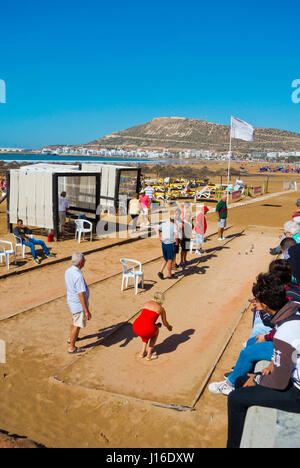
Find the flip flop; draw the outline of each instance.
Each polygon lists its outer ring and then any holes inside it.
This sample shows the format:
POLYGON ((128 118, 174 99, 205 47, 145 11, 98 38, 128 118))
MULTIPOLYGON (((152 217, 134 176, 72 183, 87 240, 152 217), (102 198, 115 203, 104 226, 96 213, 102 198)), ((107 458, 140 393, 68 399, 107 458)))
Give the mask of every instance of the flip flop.
POLYGON ((68 354, 75 354, 82 353, 85 351, 81 348, 75 348, 75 350, 71 352, 69 351, 68 350, 68 354))
POLYGON ((146 360, 149 361, 153 360, 158 359, 158 355, 156 354, 152 354, 150 358, 146 357, 146 360))

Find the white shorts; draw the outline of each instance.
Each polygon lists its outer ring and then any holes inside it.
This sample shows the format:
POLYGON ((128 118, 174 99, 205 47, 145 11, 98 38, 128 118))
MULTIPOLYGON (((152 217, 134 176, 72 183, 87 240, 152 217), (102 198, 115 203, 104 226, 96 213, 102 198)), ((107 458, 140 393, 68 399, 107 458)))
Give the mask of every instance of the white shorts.
POLYGON ((148 215, 149 210, 148 209, 147 207, 142 207, 141 210, 141 214, 144 215, 148 215))
POLYGON ((220 219, 218 223, 218 227, 221 228, 225 228, 226 226, 226 219, 220 219))
POLYGON ((81 328, 85 328, 86 326, 86 317, 84 312, 80 312, 76 314, 73 314, 73 325, 76 327, 81 328))

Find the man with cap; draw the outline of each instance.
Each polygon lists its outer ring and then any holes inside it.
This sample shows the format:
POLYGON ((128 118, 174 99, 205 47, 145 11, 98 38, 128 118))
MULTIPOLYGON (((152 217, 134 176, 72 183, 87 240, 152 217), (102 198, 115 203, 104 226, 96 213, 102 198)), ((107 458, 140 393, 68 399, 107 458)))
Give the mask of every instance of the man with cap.
POLYGON ((204 236, 207 230, 207 222, 205 216, 209 209, 205 204, 204 206, 202 206, 198 215, 197 215, 195 228, 196 238, 196 247, 195 254, 200 255, 203 253, 202 246, 204 242, 204 236))

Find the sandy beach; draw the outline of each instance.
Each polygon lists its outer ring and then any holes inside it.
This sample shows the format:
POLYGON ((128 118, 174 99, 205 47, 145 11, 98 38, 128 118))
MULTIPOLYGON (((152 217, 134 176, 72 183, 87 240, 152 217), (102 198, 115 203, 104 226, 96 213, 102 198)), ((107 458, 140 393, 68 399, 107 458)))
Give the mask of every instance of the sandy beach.
MULTIPOLYGON (((156 237, 141 239, 96 239, 91 243, 87 240, 79 244, 72 238, 48 245, 57 255, 55 260, 44 260, 41 267, 34 264, 28 251, 24 260, 17 253, 18 266, 12 265, 8 275, 4 263, 0 268, 1 309, 0 314, 0 338, 6 342, 7 362, 0 365, 0 429, 29 438, 47 447, 92 447, 119 448, 128 447, 199 448, 226 447, 227 418, 226 397, 210 394, 206 388, 209 381, 222 379, 223 374, 232 367, 251 328, 251 314, 248 301, 255 276, 262 271, 266 271, 271 260, 268 248, 276 246, 284 224, 292 215, 299 192, 291 192, 255 200, 248 204, 230 208, 225 242, 217 241, 216 213, 207 213, 208 229, 205 253, 200 257, 188 253, 188 268, 176 270, 175 280, 160 280, 157 276, 161 261, 160 243, 156 237), (66 353, 70 318, 65 296, 64 273, 70 262, 70 255, 77 250, 85 252, 87 262, 83 273, 90 288, 92 320, 82 334, 80 345, 87 351, 77 358, 66 353), (174 329, 171 333, 162 327, 156 348, 160 358, 154 363, 139 359, 140 341, 133 333, 131 325, 146 300, 150 299, 156 291, 165 291, 167 316, 174 329), (136 258, 142 262, 145 276, 145 289, 135 296, 132 285, 121 293, 121 265, 119 260, 123 257, 136 258)), ((283 182, 289 180, 300 181, 297 174, 271 174, 269 180, 269 195, 283 192, 283 182)), ((12 239, 6 231, 6 207, 4 202, 0 207, 0 234, 2 239, 12 239)), ((249 180, 256 185, 262 184, 268 175, 256 175, 257 166, 249 165, 249 180)), ((207 202, 208 206, 215 207, 216 202, 207 202)))

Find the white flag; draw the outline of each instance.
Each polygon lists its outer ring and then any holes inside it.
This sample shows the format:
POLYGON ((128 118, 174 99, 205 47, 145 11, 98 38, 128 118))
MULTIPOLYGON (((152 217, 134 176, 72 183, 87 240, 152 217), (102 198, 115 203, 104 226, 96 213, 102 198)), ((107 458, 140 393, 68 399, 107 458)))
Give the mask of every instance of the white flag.
POLYGON ((241 120, 234 117, 231 117, 231 138, 235 138, 240 139, 247 141, 254 141, 254 129, 251 125, 246 122, 241 120))

